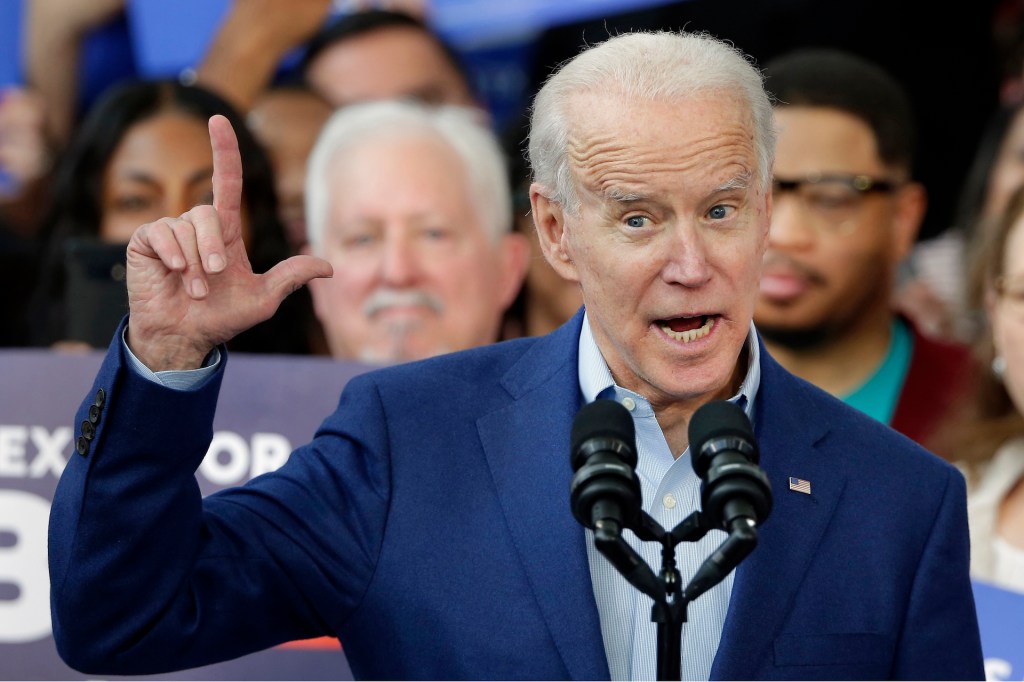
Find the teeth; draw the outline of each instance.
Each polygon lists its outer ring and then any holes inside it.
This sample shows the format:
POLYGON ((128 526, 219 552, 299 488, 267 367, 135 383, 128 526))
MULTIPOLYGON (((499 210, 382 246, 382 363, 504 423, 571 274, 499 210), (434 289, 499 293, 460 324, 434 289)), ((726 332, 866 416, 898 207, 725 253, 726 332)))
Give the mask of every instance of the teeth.
POLYGON ((678 341, 688 343, 707 336, 710 332, 713 322, 713 318, 709 316, 701 327, 696 329, 680 332, 673 331, 668 325, 662 325, 661 328, 667 335, 678 341))

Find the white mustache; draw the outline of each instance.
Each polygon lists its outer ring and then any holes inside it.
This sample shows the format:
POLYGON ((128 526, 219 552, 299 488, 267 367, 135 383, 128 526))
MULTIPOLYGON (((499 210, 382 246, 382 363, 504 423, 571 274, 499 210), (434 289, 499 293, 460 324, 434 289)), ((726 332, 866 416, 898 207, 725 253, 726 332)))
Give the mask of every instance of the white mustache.
POLYGON ((432 294, 421 290, 410 290, 376 289, 364 303, 363 312, 367 317, 371 317, 383 310, 393 307, 407 307, 418 306, 425 307, 438 314, 443 313, 444 305, 442 301, 432 294))

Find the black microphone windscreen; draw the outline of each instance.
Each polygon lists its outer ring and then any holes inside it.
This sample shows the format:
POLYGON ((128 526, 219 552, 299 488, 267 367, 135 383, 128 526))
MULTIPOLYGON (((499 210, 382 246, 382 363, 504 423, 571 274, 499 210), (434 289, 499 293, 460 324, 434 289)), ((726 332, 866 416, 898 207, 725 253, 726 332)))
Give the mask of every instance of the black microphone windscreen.
POLYGON ((607 399, 598 399, 582 407, 577 414, 572 425, 571 438, 571 452, 575 453, 584 442, 595 437, 616 439, 626 443, 631 448, 635 447, 635 429, 632 417, 627 409, 615 400, 607 399))
POLYGON ((749 419, 741 407, 734 403, 722 400, 707 403, 698 408, 692 416, 688 426, 688 434, 690 450, 696 456, 703 448, 704 444, 713 439, 724 437, 739 437, 751 444, 755 443, 754 433, 749 419))

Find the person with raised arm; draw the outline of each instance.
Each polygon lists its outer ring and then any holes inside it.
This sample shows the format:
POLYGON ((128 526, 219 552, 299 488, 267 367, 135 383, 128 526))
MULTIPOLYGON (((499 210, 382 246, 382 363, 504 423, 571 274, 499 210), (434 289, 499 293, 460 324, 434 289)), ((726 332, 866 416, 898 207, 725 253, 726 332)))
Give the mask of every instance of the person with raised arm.
POLYGON ((141 226, 133 235, 127 246, 127 274, 130 312, 124 339, 136 359, 152 371, 197 369, 216 347, 256 324, 271 317, 285 297, 314 278, 332 276, 330 263, 308 254, 289 257, 263 274, 253 273, 242 239, 242 167, 235 134, 226 118, 214 115, 209 124, 213 161, 213 205, 199 205, 177 218, 169 217, 141 226))
MULTIPOLYGON (((51 512, 48 543, 53 629, 58 652, 70 666, 94 674, 154 673, 205 665, 305 637, 337 636, 358 679, 654 679, 660 656, 649 596, 634 588, 595 547, 595 533, 571 511, 571 432, 582 407, 599 399, 618 400, 635 430, 636 471, 644 511, 665 529, 675 527, 700 509, 701 480, 691 463, 688 425, 699 407, 727 400, 751 422, 774 503, 751 554, 687 606, 687 623, 675 645, 681 679, 984 679, 981 646, 971 587, 964 478, 957 469, 898 433, 785 371, 768 355, 752 320, 771 216, 772 110, 760 73, 736 47, 705 34, 657 32, 620 34, 583 52, 556 71, 536 96, 530 140, 532 210, 543 253, 560 275, 580 284, 584 305, 571 320, 546 336, 516 339, 365 372, 346 383, 336 409, 281 468, 202 498, 193 475, 209 444, 228 337, 270 314, 289 291, 332 272, 327 263, 311 256, 290 258, 264 275, 252 274, 238 232, 241 176, 231 132, 219 118, 209 125, 215 158, 214 204, 140 227, 129 246, 130 311, 124 340, 117 336, 76 418, 76 452, 61 475, 51 512)), ((677 551, 679 574, 688 581, 728 537, 712 527, 677 551)), ((650 567, 661 560, 661 548, 625 530, 620 537, 650 567)))

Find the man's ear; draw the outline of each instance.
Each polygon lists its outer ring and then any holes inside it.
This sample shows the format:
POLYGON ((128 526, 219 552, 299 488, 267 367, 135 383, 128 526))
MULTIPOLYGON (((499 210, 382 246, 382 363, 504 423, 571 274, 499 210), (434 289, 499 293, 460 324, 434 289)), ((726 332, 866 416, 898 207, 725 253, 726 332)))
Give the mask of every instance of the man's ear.
POLYGON ((895 242, 894 255, 897 262, 901 262, 908 257, 916 242, 919 231, 924 219, 927 207, 927 193, 924 186, 917 182, 910 182, 897 190, 896 205, 896 210, 893 221, 893 238, 895 242))
POLYGON ((546 196, 547 190, 537 183, 532 183, 530 189, 530 197, 534 224, 538 235, 540 247, 546 259, 561 277, 578 283, 579 277, 571 255, 568 250, 568 241, 566 233, 566 215, 562 206, 546 196))

